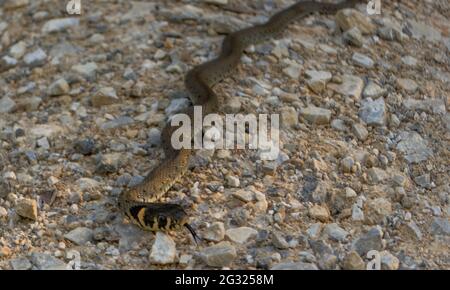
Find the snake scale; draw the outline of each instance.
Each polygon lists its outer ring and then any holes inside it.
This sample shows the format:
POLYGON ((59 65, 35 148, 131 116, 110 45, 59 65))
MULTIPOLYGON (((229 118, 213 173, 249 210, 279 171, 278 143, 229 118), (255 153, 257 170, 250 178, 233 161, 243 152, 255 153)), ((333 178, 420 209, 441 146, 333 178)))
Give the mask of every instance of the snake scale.
MULTIPOLYGON (((219 56, 190 70, 185 77, 185 85, 190 94, 192 105, 181 112, 193 118, 193 106, 202 106, 202 111, 206 114, 218 111, 218 99, 212 88, 216 83, 229 76, 237 66, 245 49, 250 45, 254 45, 276 37, 283 32, 291 21, 304 17, 314 12, 326 14, 334 14, 340 9, 352 7, 362 0, 347 0, 336 4, 311 1, 301 1, 273 15, 266 23, 246 28, 230 34, 224 38, 219 56)), ((123 192, 119 198, 119 207, 130 220, 144 230, 155 231, 167 231, 180 229, 186 226, 196 241, 198 237, 193 229, 188 223, 189 216, 179 204, 169 203, 158 203, 158 200, 187 172, 189 159, 192 153, 192 149, 185 149, 175 150, 171 144, 171 135, 177 128, 168 122, 162 130, 162 144, 165 154, 165 159, 145 177, 141 183, 123 192)))

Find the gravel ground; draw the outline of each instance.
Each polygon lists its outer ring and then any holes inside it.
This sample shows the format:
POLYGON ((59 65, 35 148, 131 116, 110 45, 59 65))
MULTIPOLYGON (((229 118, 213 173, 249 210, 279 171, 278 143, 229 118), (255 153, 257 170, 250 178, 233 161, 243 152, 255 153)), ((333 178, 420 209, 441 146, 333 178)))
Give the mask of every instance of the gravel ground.
POLYGON ((159 134, 167 116, 188 103, 182 79, 189 68, 216 56, 224 34, 265 20, 277 10, 293 2, 276 0, 82 1, 82 15, 74 17, 66 14, 64 0, 0 0, 0 269, 172 269, 362 269, 369 261, 367 251, 378 250, 382 269, 450 269, 449 173, 450 105, 450 5, 448 1, 382 1, 382 15, 365 16, 365 5, 330 16, 312 15, 290 26, 280 39, 249 48, 235 74, 215 87, 225 112, 258 113, 280 113, 282 126, 280 134, 282 150, 275 161, 263 161, 256 150, 200 150, 192 160, 192 169, 162 200, 181 203, 192 216, 192 225, 205 240, 197 246, 187 231, 165 234, 144 232, 129 223, 117 209, 117 198, 121 191, 138 183, 163 157, 159 134))

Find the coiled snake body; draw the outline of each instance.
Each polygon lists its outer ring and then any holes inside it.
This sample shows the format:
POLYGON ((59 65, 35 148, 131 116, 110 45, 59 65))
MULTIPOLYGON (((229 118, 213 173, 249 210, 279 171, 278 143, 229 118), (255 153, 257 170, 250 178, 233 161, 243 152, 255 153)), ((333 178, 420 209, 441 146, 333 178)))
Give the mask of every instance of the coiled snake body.
MULTIPOLYGON (((301 1, 275 14, 264 24, 253 26, 227 35, 223 41, 220 55, 212 60, 195 67, 186 74, 185 85, 191 96, 192 104, 196 106, 202 106, 202 111, 207 114, 217 111, 218 105, 218 99, 212 88, 216 83, 230 75, 238 64, 245 48, 250 45, 259 43, 275 37, 283 31, 292 20, 304 17, 314 12, 329 14, 335 13, 341 9, 351 7, 362 0, 347 0, 337 4, 323 3, 311 1, 301 1)), ((162 132, 162 145, 165 152, 165 159, 154 169, 150 172, 140 184, 122 193, 119 198, 119 207, 129 219, 143 229, 153 231, 161 230, 166 231, 178 229, 186 226, 196 239, 196 233, 188 223, 188 216, 180 205, 168 203, 158 203, 157 201, 184 175, 188 168, 188 162, 192 153, 192 149, 185 149, 175 150, 171 144, 171 135, 177 128, 167 123, 162 132)), ((193 106, 182 111, 193 119, 193 106)))

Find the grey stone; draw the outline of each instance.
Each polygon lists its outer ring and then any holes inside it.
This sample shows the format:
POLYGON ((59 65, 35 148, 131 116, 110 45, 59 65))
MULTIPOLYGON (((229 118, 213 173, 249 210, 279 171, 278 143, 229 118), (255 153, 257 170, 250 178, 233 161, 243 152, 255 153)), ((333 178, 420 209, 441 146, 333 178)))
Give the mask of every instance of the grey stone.
POLYGON ((122 163, 123 158, 123 154, 119 153, 110 153, 106 154, 101 154, 97 156, 97 166, 96 170, 101 173, 111 173, 116 172, 122 163))
POLYGON ((41 253, 32 253, 30 257, 30 260, 33 265, 39 270, 64 270, 68 267, 67 266, 64 262, 56 258, 49 254, 41 253))
POLYGON ((24 61, 27 65, 32 67, 44 65, 47 59, 47 55, 40 47, 32 52, 29 53, 24 56, 24 61))
POLYGON ((307 82, 308 87, 314 92, 318 94, 324 91, 326 87, 326 84, 330 81, 332 77, 331 73, 327 71, 323 71, 307 70, 305 73, 308 79, 307 82))
POLYGON ((375 167, 371 168, 367 171, 367 172, 369 179, 369 181, 373 184, 377 184, 382 182, 388 178, 388 174, 383 170, 379 168, 375 167))
POLYGON ((112 87, 102 87, 92 96, 91 101, 93 106, 96 107, 102 107, 102 106, 114 104, 119 102, 119 99, 114 88, 112 87))
POLYGON ((427 41, 434 42, 440 41, 442 38, 442 36, 440 32, 432 27, 422 23, 416 21, 411 19, 406 20, 408 24, 407 28, 411 33, 413 38, 418 39, 425 38, 427 41))
POLYGON ((190 103, 190 101, 186 98, 181 98, 177 99, 172 99, 169 105, 165 110, 165 112, 168 116, 169 115, 173 114, 187 107, 190 103))
POLYGON ((0 72, 6 71, 12 68, 17 65, 18 61, 14 58, 11 57, 7 55, 6 55, 0 58, 0 72))
POLYGON ((446 108, 445 101, 442 99, 434 99, 418 100, 410 98, 408 98, 403 100, 403 106, 409 110, 425 111, 426 112, 432 114, 442 114, 442 115, 446 114, 446 108))
POLYGON ((342 266, 344 270, 365 270, 366 268, 364 261, 356 251, 350 251, 344 258, 342 262, 342 266))
POLYGON ((205 248, 202 250, 201 254, 204 261, 208 266, 216 267, 220 267, 229 266, 233 261, 237 255, 235 247, 228 242, 221 242, 221 243, 205 248))
POLYGON ((4 96, 4 97, 0 99, 0 113, 9 113, 13 112, 16 108, 16 102, 7 96, 4 96))
POLYGON ((152 247, 149 259, 152 264, 170 264, 175 262, 176 254, 177 254, 175 242, 166 234, 162 232, 158 231, 156 235, 155 241, 152 247))
POLYGON ((432 187, 431 178, 429 173, 428 173, 426 174, 425 174, 415 177, 414 180, 416 184, 424 188, 428 188, 429 189, 432 187))
POLYGON ((328 87, 334 91, 345 96, 349 96, 355 99, 359 99, 361 96, 364 86, 364 82, 360 77, 352 75, 343 75, 342 78, 342 83, 340 84, 336 84, 332 83, 328 84, 328 87))
POLYGON ((421 137, 417 132, 413 132, 402 131, 399 135, 397 139, 398 142, 396 146, 397 150, 398 150, 404 154, 404 158, 410 163, 418 163, 426 160, 433 155, 432 149, 428 147, 428 142, 421 137))
POLYGON ((435 235, 443 235, 450 236, 450 223, 448 218, 441 218, 435 217, 431 225, 431 232, 435 235))
POLYGON ((98 68, 96 63, 94 62, 88 62, 90 63, 73 65, 71 69, 75 72, 79 74, 83 77, 89 80, 94 80, 96 77, 96 73, 98 68))
POLYGON ((352 131, 355 136, 361 141, 365 141, 367 138, 369 133, 365 126, 363 124, 355 123, 352 126, 352 131))
POLYGON ((369 57, 363 54, 355 52, 352 57, 353 62, 359 66, 365 68, 369 69, 374 67, 374 61, 369 57))
POLYGON ((361 31, 356 27, 354 27, 344 32, 342 36, 344 40, 348 43, 357 47, 362 47, 363 43, 363 37, 361 31))
POLYGON ((318 270, 318 268, 315 264, 311 263, 297 262, 287 262, 283 263, 279 263, 275 265, 270 269, 272 270, 318 270))
POLYGON ((400 79, 397 79, 396 83, 398 87, 406 92, 411 94, 417 91, 418 87, 419 87, 417 83, 414 80, 410 79, 398 78, 400 79))
POLYGON ((65 238, 73 242, 78 245, 84 245, 89 242, 92 242, 93 240, 94 235, 93 230, 90 229, 85 227, 78 227, 63 236, 65 238))
POLYGON ((362 121, 369 125, 380 126, 385 125, 385 117, 386 111, 384 98, 379 98, 375 100, 371 98, 367 98, 362 101, 360 110, 359 111, 359 115, 362 121))
POLYGON ((79 24, 80 18, 71 17, 69 18, 65 18, 53 19, 48 21, 44 24, 42 28, 42 32, 45 33, 59 32, 64 30, 70 27, 78 26, 79 24))
POLYGON ((108 121, 100 125, 100 128, 103 130, 115 129, 117 128, 124 127, 130 125, 134 123, 134 121, 131 117, 125 116, 121 116, 111 121, 108 121))
POLYGON ((29 270, 32 268, 32 264, 30 262, 27 258, 16 258, 18 259, 13 259, 9 261, 11 266, 13 270, 29 270))
POLYGON ((337 224, 336 223, 332 223, 325 226, 324 231, 331 239, 336 241, 341 242, 345 241, 349 233, 343 229, 337 224))
POLYGON ((225 236, 225 231, 224 224, 221 222, 214 222, 212 225, 207 228, 203 234, 203 238, 206 240, 217 242, 219 242, 223 240, 225 236))
POLYGON ((243 244, 253 237, 256 237, 258 232, 254 229, 249 227, 238 227, 240 228, 235 228, 229 229, 226 231, 226 235, 228 239, 234 242, 239 244, 243 244))
POLYGON ((372 227, 367 233, 362 235, 357 240, 356 239, 352 245, 352 249, 354 249, 360 256, 364 256, 368 251, 374 250, 381 251, 383 247, 382 239, 382 235, 381 230, 376 227, 372 227))
POLYGON ((384 96, 387 94, 387 90, 381 87, 373 81, 369 81, 365 88, 364 87, 363 96, 365 98, 369 98, 376 99, 380 97, 384 96))
POLYGON ((61 78, 51 84, 48 89, 48 94, 51 96, 57 96, 69 93, 70 87, 66 80, 62 78, 61 78))
POLYGON ((301 116, 306 120, 313 124, 319 125, 324 124, 328 124, 330 121, 331 115, 331 111, 327 109, 315 107, 314 106, 310 106, 306 108, 305 108, 300 111, 301 116))

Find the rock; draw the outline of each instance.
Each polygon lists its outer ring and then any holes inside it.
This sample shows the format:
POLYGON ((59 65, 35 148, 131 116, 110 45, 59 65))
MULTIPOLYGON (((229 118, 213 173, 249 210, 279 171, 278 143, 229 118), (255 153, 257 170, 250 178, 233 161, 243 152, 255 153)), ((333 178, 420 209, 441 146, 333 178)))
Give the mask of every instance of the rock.
POLYGON ((0 72, 6 71, 12 68, 17 65, 18 61, 14 58, 11 57, 7 55, 5 55, 0 58, 0 72))
POLYGON ((77 185, 79 189, 84 191, 85 190, 90 191, 88 190, 93 190, 99 187, 100 185, 101 184, 97 181, 93 179, 89 178, 79 178, 76 182, 77 185))
POLYGON ((94 80, 96 77, 96 73, 98 68, 96 63, 94 62, 88 62, 90 63, 82 64, 78 64, 71 67, 73 68, 71 68, 74 72, 79 74, 83 77, 88 80, 94 80))
POLYGON ((272 235, 272 242, 275 247, 279 249, 287 249, 289 248, 289 244, 286 240, 282 234, 283 233, 278 232, 274 232, 272 235))
POLYGON ((348 129, 343 120, 339 119, 333 119, 331 122, 331 127, 336 130, 344 132, 348 129))
POLYGON ((322 230, 322 224, 320 223, 313 223, 306 231, 307 235, 312 239, 316 239, 319 238, 320 234, 322 230))
POLYGON ((40 124, 31 128, 29 132, 31 136, 35 138, 44 137, 50 138, 54 137, 63 132, 63 128, 57 125, 51 124, 40 124))
POLYGON ((48 137, 43 137, 37 140, 36 141, 37 146, 41 148, 46 149, 46 150, 50 148, 50 144, 47 138, 48 137))
POLYGON ((409 55, 405 56, 404 55, 401 59, 402 62, 406 65, 412 67, 416 67, 418 62, 419 61, 415 58, 409 55))
POLYGON ((229 229, 226 231, 226 235, 228 239, 229 239, 233 242, 240 244, 243 244, 253 237, 257 236, 258 232, 254 229, 249 227, 238 227, 240 228, 235 228, 229 229))
POLYGON ((392 213, 392 206, 390 202, 386 199, 382 197, 378 198, 376 198, 367 202, 367 211, 366 218, 368 222, 374 224, 378 224, 383 223, 383 222, 386 218, 388 216, 392 213))
POLYGON ((270 269, 272 270, 318 270, 318 268, 315 264, 311 263, 297 262, 288 262, 284 263, 279 263, 275 265, 270 269))
POLYGON ((343 172, 346 173, 352 173, 355 163, 352 157, 348 156, 346 157, 344 157, 340 162, 340 166, 343 172))
POLYGON ((112 87, 102 87, 92 96, 91 101, 93 106, 96 107, 101 107, 107 105, 114 104, 119 102, 119 99, 114 88, 112 87))
POLYGON ((50 33, 63 31, 71 27, 78 26, 80 21, 79 18, 71 17, 69 18, 63 18, 53 19, 48 21, 43 25, 42 29, 42 33, 50 33))
POLYGON ((315 205, 310 208, 308 213, 311 218, 316 219, 322 222, 327 222, 330 218, 330 213, 328 207, 319 205, 315 205))
POLYGON ((298 116, 297 112, 294 107, 288 106, 290 107, 284 107, 282 108, 280 113, 281 117, 281 122, 283 126, 287 128, 292 127, 297 124, 298 124, 298 116))
POLYGON ((0 99, 0 113, 13 113, 16 108, 16 102, 7 96, 5 96, 0 99))
POLYGON ((366 34, 370 34, 374 33, 376 28, 374 24, 372 24, 370 19, 355 9, 349 8, 343 9, 338 11, 336 15, 336 22, 338 26, 343 30, 341 31, 347 31, 353 27, 357 27, 361 33, 366 34))
POLYGON ((240 182, 239 178, 231 175, 227 175, 226 177, 227 183, 230 187, 238 187, 240 186, 240 182))
POLYGON ((410 222, 402 224, 400 227, 400 230, 407 238, 412 239, 417 241, 421 241, 423 236, 421 231, 420 229, 414 221, 410 221, 410 222))
POLYGON ((160 146, 161 144, 161 131, 157 128, 151 128, 148 133, 148 143, 152 146, 160 146))
POLYGON ((382 88, 377 84, 373 81, 369 81, 365 88, 364 87, 363 96, 365 98, 369 98, 376 99, 380 97, 384 96, 387 94, 387 90, 386 90, 382 88))
POLYGON ((324 91, 328 82, 331 80, 332 76, 331 72, 325 71, 321 71, 307 70, 305 73, 308 79, 307 82, 308 87, 314 92, 318 94, 324 91))
POLYGON ((374 62, 371 58, 363 54, 356 52, 355 52, 352 57, 352 61, 359 66, 365 68, 369 69, 373 68, 375 63, 374 62))
POLYGON ((114 129, 127 126, 134 123, 134 121, 131 117, 125 116, 121 116, 111 121, 108 121, 100 125, 100 128, 103 130, 107 130, 114 129))
POLYGON ((24 56, 24 60, 25 64, 31 67, 39 66, 44 65, 47 59, 47 54, 40 48, 39 48, 34 51, 29 53, 24 56))
POLYGON ((329 88, 336 92, 345 96, 349 96, 357 100, 360 99, 364 86, 364 81, 360 78, 358 76, 350 75, 343 75, 342 78, 342 83, 340 84, 328 84, 328 88, 329 88))
POLYGON ((399 42, 403 42, 409 39, 407 35, 402 32, 402 27, 398 22, 391 18, 382 18, 383 26, 378 29, 377 33, 380 38, 386 40, 390 41, 394 41, 395 40, 399 42))
POLYGON ((365 218, 364 213, 360 207, 356 204, 355 203, 352 207, 352 220, 355 221, 363 221, 365 218))
POLYGON ((222 267, 229 266, 237 256, 235 247, 234 247, 228 242, 222 242, 220 243, 203 249, 201 253, 202 257, 204 261, 208 266, 215 267, 222 267))
POLYGON ((37 220, 38 214, 37 209, 37 205, 36 200, 30 199, 20 199, 19 201, 18 199, 16 206, 15 205, 16 212, 19 216, 33 220, 37 220))
POLYGON ((431 114, 440 114, 444 115, 446 113, 446 109, 445 102, 443 99, 434 99, 418 100, 410 98, 408 98, 403 100, 403 105, 406 109, 414 111, 424 111, 431 114))
POLYGON ((366 234, 364 234, 357 239, 352 245, 352 249, 356 251, 360 256, 364 256, 368 251, 374 250, 381 251, 383 247, 382 238, 382 234, 381 230, 376 227, 372 227, 366 234))
POLYGON ((365 141, 367 138, 369 133, 365 126, 363 124, 355 123, 352 126, 352 131, 355 136, 356 137, 361 141, 365 141))
POLYGON ((306 120, 313 124, 319 125, 324 124, 328 124, 330 121, 331 115, 331 111, 327 109, 320 108, 312 106, 308 106, 308 107, 303 109, 300 111, 300 115, 306 120))
POLYGON ((383 251, 380 253, 381 259, 381 269, 384 270, 398 270, 400 263, 399 259, 387 251, 383 251))
POLYGON ((345 41, 350 44, 357 47, 362 47, 363 43, 363 37, 361 31, 356 27, 354 27, 344 32, 342 36, 344 40, 345 41))
POLYGON ((62 78, 61 78, 51 84, 48 89, 48 94, 51 96, 57 96, 69 93, 70 87, 66 80, 62 78))
POLYGON ((416 92, 418 88, 418 84, 413 80, 409 79, 398 78, 400 79, 397 79, 396 83, 399 88, 407 93, 412 94, 416 92))
POLYGON ((5 0, 7 1, 2 1, 3 8, 7 10, 12 9, 10 10, 15 9, 23 7, 29 5, 29 0, 5 0))
POLYGON ((375 167, 371 167, 367 172, 368 177, 371 184, 378 184, 382 182, 388 178, 388 174, 383 170, 379 168, 375 167))
POLYGON ((5 218, 8 216, 8 212, 4 207, 0 206, 0 219, 5 218))
POLYGON ((336 223, 332 223, 325 226, 324 231, 331 239, 336 241, 341 242, 345 241, 347 236, 349 235, 349 233, 340 227, 336 223))
POLYGON ((300 65, 296 64, 292 64, 282 70, 284 74, 291 78, 295 80, 298 80, 300 76, 301 70, 302 67, 300 65))
POLYGON ((342 268, 345 270, 365 270, 366 266, 363 260, 360 256, 356 251, 350 251, 344 258, 342 262, 342 268))
POLYGON ((370 97, 362 100, 360 111, 359 109, 359 117, 368 125, 379 126, 383 126, 385 123, 385 118, 386 111, 384 98, 379 98, 373 101, 370 97))
POLYGON ((107 154, 102 154, 98 156, 97 157, 97 166, 96 170, 101 173, 111 173, 116 172, 122 163, 124 159, 123 157, 124 157, 122 153, 111 153, 107 154))
POLYGON ((426 160, 433 155, 433 151, 428 146, 428 142, 421 137, 418 133, 413 131, 409 132, 405 131, 402 131, 397 139, 398 141, 396 148, 404 154, 404 158, 410 163, 418 163, 426 160))
POLYGON ((16 258, 18 259, 13 259, 9 261, 11 266, 13 270, 29 270, 32 268, 32 264, 30 262, 27 258, 16 258))
POLYGON ((425 174, 415 177, 414 180, 416 184, 424 188, 425 188, 429 189, 433 187, 432 186, 430 175, 429 173, 425 174))
POLYGON ((85 227, 78 227, 68 233, 64 235, 64 238, 69 240, 80 246, 84 245, 89 242, 93 241, 94 234, 93 230, 90 229, 85 227))
POLYGON ((224 224, 221 222, 214 222, 213 224, 206 229, 203 235, 203 238, 207 240, 215 242, 219 242, 223 240, 225 236, 225 231, 224 224))
POLYGON ((431 225, 431 233, 435 235, 441 235, 450 236, 450 223, 448 218, 443 218, 435 217, 431 225))
POLYGON ((180 111, 183 109, 188 107, 190 103, 190 101, 186 98, 180 98, 176 99, 172 99, 168 107, 166 107, 165 111, 166 115, 171 115, 180 111))
POLYGON ((86 139, 79 140, 75 142, 74 147, 75 151, 78 153, 85 155, 90 155, 94 153, 95 153, 96 147, 96 145, 95 140, 94 140, 90 138, 86 138, 86 139))
POLYGON ((415 20, 409 19, 407 20, 408 26, 406 27, 409 32, 410 32, 412 37, 416 39, 426 38, 424 39, 431 42, 436 42, 441 40, 442 36, 440 32, 432 27, 422 23, 416 22, 415 20))
POLYGON ((152 247, 149 259, 152 264, 170 264, 175 262, 176 254, 177 256, 176 246, 175 242, 166 234, 162 232, 158 231, 156 234, 155 241, 152 247))
POLYGON ((30 257, 30 260, 33 265, 39 270, 66 270, 67 266, 64 262, 56 258, 49 254, 41 253, 32 253, 30 257))

